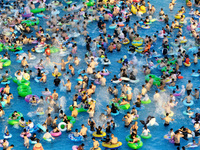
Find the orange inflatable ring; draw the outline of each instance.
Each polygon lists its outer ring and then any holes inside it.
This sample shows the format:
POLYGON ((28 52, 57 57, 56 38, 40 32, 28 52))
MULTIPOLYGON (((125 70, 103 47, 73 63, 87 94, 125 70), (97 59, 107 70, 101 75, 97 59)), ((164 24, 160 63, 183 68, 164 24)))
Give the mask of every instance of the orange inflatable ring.
POLYGON ((33 150, 42 150, 43 149, 42 146, 40 147, 33 147, 33 150))
POLYGON ((124 24, 119 24, 118 23, 119 27, 124 27, 124 24))
POLYGON ((183 76, 178 76, 178 79, 183 79, 183 76))

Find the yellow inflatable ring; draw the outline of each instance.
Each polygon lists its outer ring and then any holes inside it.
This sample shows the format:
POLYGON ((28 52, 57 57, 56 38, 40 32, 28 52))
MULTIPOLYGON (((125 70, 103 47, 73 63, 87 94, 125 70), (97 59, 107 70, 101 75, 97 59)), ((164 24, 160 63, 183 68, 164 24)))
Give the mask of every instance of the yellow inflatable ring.
POLYGON ((145 6, 141 6, 140 9, 140 10, 142 13, 146 13, 146 9, 145 6))
POLYGON ((188 67, 191 65, 190 61, 189 64, 185 63, 183 64, 188 67))
POLYGON ((142 45, 143 43, 143 39, 137 40, 134 39, 132 42, 132 45, 137 47, 142 45))
POLYGON ((27 78, 24 77, 25 80, 30 80, 30 76, 25 77, 27 78))
POLYGON ((19 126, 24 128, 26 125, 24 125, 19 123, 19 126))
POLYGON ((179 29, 177 28, 181 27, 182 29, 183 25, 180 25, 173 28, 179 29))
POLYGON ((137 9, 132 5, 131 6, 131 11, 134 15, 135 14, 137 13, 137 9))
MULTIPOLYGON (((58 75, 58 77, 62 75, 59 71, 57 77, 58 75)), ((53 72, 52 75, 53 76, 55 77, 56 76, 53 72)))
POLYGON ((142 47, 138 47, 139 48, 135 50, 137 51, 135 52, 142 53, 144 48, 142 47))
MULTIPOLYGON (((181 16, 177 15, 173 16, 176 18, 174 19, 181 19, 181 16)), ((183 15, 183 18, 185 18, 185 15, 183 15)))
POLYGON ((164 82, 167 83, 171 82, 171 79, 168 79, 164 82))
POLYGON ((187 39, 183 39, 185 40, 181 40, 180 43, 186 43, 187 41, 187 39))
POLYGON ((125 46, 125 44, 129 44, 130 43, 129 39, 128 41, 123 43, 125 46))
POLYGON ((106 134, 106 133, 102 131, 101 130, 101 135, 98 135, 95 131, 92 135, 97 138, 101 138, 107 135, 106 134))
MULTIPOLYGON (((101 148, 99 147, 94 150, 101 150, 101 148)), ((90 150, 93 150, 93 148, 90 148, 90 150)))
POLYGON ((122 142, 118 142, 117 144, 113 144, 111 145, 107 143, 103 142, 102 145, 104 147, 110 149, 116 149, 122 146, 122 142))

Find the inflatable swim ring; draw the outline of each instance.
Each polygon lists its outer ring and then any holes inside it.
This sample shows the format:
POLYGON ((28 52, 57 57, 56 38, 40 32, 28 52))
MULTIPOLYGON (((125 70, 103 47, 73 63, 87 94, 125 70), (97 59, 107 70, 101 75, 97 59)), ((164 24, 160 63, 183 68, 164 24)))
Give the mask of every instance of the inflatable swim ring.
POLYGON ((192 64, 189 62, 189 64, 185 63, 183 64, 187 67, 188 67, 192 64))
POLYGON ((183 103, 185 106, 191 106, 195 103, 194 102, 192 99, 189 104, 188 102, 187 104, 187 100, 184 100, 183 103))
POLYGON ((116 113, 112 113, 111 111, 111 114, 112 116, 116 116, 119 115, 119 112, 118 109, 116 113))
POLYGON ((101 134, 99 135, 95 132, 94 131, 92 135, 97 138, 101 138, 107 135, 106 134, 106 133, 102 131, 101 130, 101 134))
POLYGON ((16 112, 20 115, 16 118, 18 119, 12 120, 12 119, 12 114, 9 115, 9 118, 10 118, 11 118, 11 119, 10 119, 8 119, 8 124, 13 125, 18 124, 20 119, 21 119, 22 116, 23 118, 23 114, 19 112, 16 112))
MULTIPOLYGON (((174 19, 181 19, 181 16, 177 15, 173 16, 176 18, 174 19)), ((183 18, 185 18, 185 15, 183 15, 183 18)))
POLYGON ((83 136, 79 135, 78 137, 74 137, 74 135, 73 134, 69 134, 68 137, 71 141, 75 142, 79 142, 83 141, 83 136))
POLYGON ((143 39, 137 40, 134 39, 131 44, 132 44, 132 45, 137 47, 142 45, 143 43, 143 39))
POLYGON ((34 8, 36 9, 31 9, 32 14, 33 13, 38 13, 43 12, 47 9, 45 8, 34 8))
POLYGON ((136 107, 136 105, 133 105, 133 109, 134 108, 139 111, 142 110, 146 109, 145 108, 144 105, 139 106, 141 107, 136 107))
POLYGON ((185 115, 192 116, 193 115, 192 111, 188 111, 190 112, 188 113, 185 111, 183 111, 184 116, 185 115))
POLYGON ((141 138, 145 139, 149 139, 153 136, 149 133, 146 137, 143 132, 140 136, 141 136, 141 138))
POLYGON ((29 103, 32 97, 35 96, 37 102, 39 99, 40 98, 36 95, 28 95, 25 97, 25 101, 29 103))
MULTIPOLYGON (((62 75, 59 71, 57 75, 58 77, 62 75)), ((56 76, 53 72, 52 75, 53 76, 55 77, 56 76)))
MULTIPOLYGON (((81 108, 77 108, 75 109, 79 112, 77 113, 83 112, 87 112, 87 109, 86 109, 82 107, 81 108)), ((73 106, 71 106, 73 105, 69 106, 70 111, 73 111, 73 106)))
POLYGON ((61 130, 60 132, 53 133, 55 132, 51 131, 50 134, 55 137, 57 137, 61 135, 62 134, 61 130))
POLYGON ((67 130, 66 125, 66 123, 65 122, 61 122, 58 124, 58 128, 61 132, 65 132, 67 130))
POLYGON ((110 144, 103 142, 102 145, 104 147, 107 149, 117 149, 121 147, 122 146, 122 142, 118 142, 117 144, 110 144))
POLYGON ((0 59, 1 62, 3 62, 3 67, 6 67, 11 65, 11 60, 7 59, 0 59))
POLYGON ((147 104, 151 103, 151 100, 150 99, 146 101, 141 100, 142 105, 143 104, 147 104))

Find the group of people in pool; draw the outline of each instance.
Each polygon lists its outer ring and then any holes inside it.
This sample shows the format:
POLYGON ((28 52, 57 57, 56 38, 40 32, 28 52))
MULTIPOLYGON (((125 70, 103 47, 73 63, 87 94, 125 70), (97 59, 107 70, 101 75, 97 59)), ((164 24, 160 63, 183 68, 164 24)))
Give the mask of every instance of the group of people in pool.
MULTIPOLYGON (((109 144, 114 145, 118 143, 118 138, 111 134, 115 127, 115 123, 110 113, 116 114, 120 109, 114 104, 119 102, 119 106, 130 104, 133 97, 132 89, 130 84, 124 84, 121 88, 120 99, 117 86, 107 88, 108 92, 114 96, 111 107, 107 104, 106 109, 106 114, 101 114, 100 119, 106 124, 97 127, 94 118, 96 102, 92 99, 92 95, 95 94, 96 87, 95 83, 105 87, 107 82, 105 74, 112 73, 105 68, 101 71, 96 69, 99 64, 96 56, 102 58, 102 64, 110 65, 107 53, 113 53, 115 49, 120 52, 124 44, 134 40, 138 41, 142 40, 144 44, 144 48, 141 54, 147 57, 147 65, 143 66, 142 71, 145 75, 149 75, 149 79, 141 88, 141 92, 137 94, 136 101, 133 105, 136 106, 131 111, 126 113, 123 118, 126 128, 130 127, 131 123, 138 118, 138 114, 137 110, 142 107, 141 101, 148 101, 149 99, 147 92, 151 91, 152 86, 156 85, 158 89, 154 95, 155 102, 159 103, 161 96, 159 92, 165 92, 166 84, 173 89, 172 94, 169 95, 169 101, 163 105, 165 117, 160 119, 165 121, 164 126, 169 126, 173 116, 171 111, 177 104, 175 95, 184 96, 186 91, 187 95, 182 101, 186 100, 186 104, 190 104, 193 97, 199 100, 199 93, 198 89, 193 89, 193 83, 189 80, 185 88, 180 89, 176 83, 177 79, 181 79, 181 75, 180 68, 184 65, 189 66, 193 63, 197 66, 200 55, 200 48, 194 56, 194 61, 192 63, 182 43, 186 40, 183 34, 182 26, 185 21, 184 16, 185 8, 182 6, 176 15, 180 20, 174 19, 169 26, 169 19, 163 8, 159 11, 159 20, 167 23, 160 32, 156 32, 152 37, 147 35, 144 39, 137 33, 141 27, 141 23, 150 24, 153 16, 156 11, 155 7, 148 1, 127 0, 126 2, 116 1, 111 0, 109 1, 98 0, 91 9, 88 5, 88 2, 83 2, 83 6, 79 7, 75 4, 68 5, 62 9, 70 14, 60 17, 55 8, 64 6, 60 1, 56 6, 57 1, 53 1, 50 5, 46 5, 43 0, 39 1, 40 4, 38 8, 46 8, 46 11, 51 12, 52 16, 46 15, 42 11, 38 14, 44 16, 43 21, 48 18, 47 24, 49 28, 48 30, 50 34, 46 34, 46 30, 35 22, 30 28, 28 24, 19 25, 22 21, 22 14, 25 15, 32 9, 36 8, 34 2, 28 2, 27 6, 23 1, 19 0, 11 4, 1 1, 0 4, 3 8, 1 18, 3 22, 4 31, 0 38, 1 42, 8 46, 13 48, 16 53, 16 61, 20 60, 22 69, 16 71, 15 76, 18 81, 32 79, 39 76, 39 82, 48 83, 47 70, 41 71, 45 68, 55 68, 52 74, 56 77, 53 82, 54 86, 64 85, 68 94, 72 91, 71 77, 73 79, 76 73, 76 68, 80 63, 80 59, 76 56, 79 52, 75 37, 82 35, 85 37, 86 49, 88 51, 85 56, 85 60, 87 68, 79 72, 77 85, 74 86, 77 93, 73 98, 71 116, 75 118, 79 115, 78 109, 82 108, 86 109, 89 115, 88 124, 90 127, 90 131, 96 131, 96 135, 102 135, 102 127, 108 135, 102 141, 109 144), (41 60, 36 65, 37 71, 30 70, 30 65, 28 62, 33 58, 30 49, 26 57, 22 56, 18 48, 23 45, 32 44, 37 41, 38 45, 31 50, 36 53, 39 48, 44 47, 45 60, 41 60), (50 61, 54 59, 51 53, 51 48, 56 47, 63 50, 63 43, 71 50, 66 62, 62 59, 59 63, 50 61), (150 59, 151 56, 158 56, 156 50, 151 50, 152 45, 157 42, 157 37, 163 38, 162 45, 164 58, 157 58, 157 66, 150 59), (127 9, 133 6, 137 9, 136 15, 141 17, 141 6, 146 6, 148 16, 143 19, 138 20, 131 28, 130 22, 132 9, 127 9), (88 31, 89 22, 97 21, 97 27, 100 33, 93 41, 91 35, 88 31), (161 68, 165 67, 166 69, 162 70, 162 75, 158 83, 155 84, 155 79, 151 74, 151 70, 159 66, 161 68), (178 28, 176 38, 172 45, 178 45, 170 49, 169 37, 173 36, 175 28, 178 28), (106 26, 109 20, 112 20, 111 28, 115 26, 113 35, 107 35, 107 30, 106 26), (67 83, 62 83, 59 77, 61 74, 58 68, 60 64, 61 70, 67 79, 67 83), (28 39, 28 34, 34 31, 37 38, 32 36, 28 39), (21 33, 18 37, 15 33, 14 29, 21 33), (67 64, 70 71, 65 73, 67 64), (95 80, 90 83, 89 85, 89 80, 95 80), (66 24, 72 26, 67 28, 66 24), (87 14, 87 9, 91 12, 87 14), (77 100, 82 100, 79 104, 77 100), (74 20, 78 20, 77 24, 74 20), (52 45, 45 45, 49 43, 52 45), (13 7, 14 11, 11 11, 13 7)), ((53 128, 51 132, 56 133, 61 132, 58 128, 57 119, 60 118, 66 123, 66 131, 71 133, 73 125, 57 102, 59 96, 55 89, 51 95, 51 89, 46 88, 39 100, 34 96, 31 97, 30 103, 40 105, 35 112, 47 114, 47 118, 42 125, 46 131, 43 137, 44 139, 54 138, 49 132, 50 126, 53 128), (53 113, 60 113, 53 120, 51 116, 53 113), (48 106, 44 113, 43 105, 47 102, 48 106)), ((122 66, 119 71, 120 78, 115 74, 112 81, 120 81, 121 77, 127 82, 131 80, 135 81, 139 72, 134 63, 125 56, 118 61, 122 66)), ((22 116, 19 120, 19 124, 25 127, 21 134, 24 139, 24 147, 29 148, 29 141, 28 137, 30 130, 34 128, 34 124, 30 119, 26 124, 25 120, 22 116)), ((173 133, 170 129, 170 136, 173 137, 175 145, 180 147, 180 137, 187 139, 188 134, 193 134, 190 129, 183 127, 173 133)), ((14 96, 10 92, 10 87, 8 83, 1 90, 1 102, 5 102, 6 106, 10 104, 14 96)), ((141 140, 137 137, 138 123, 136 120, 130 129, 131 139, 130 143, 136 143, 141 140)), ((191 18, 191 31, 192 35, 195 39, 196 44, 200 44, 199 35, 195 32, 198 22, 191 18)), ((197 113, 193 119, 194 127, 195 128, 193 136, 199 136, 200 123, 199 125, 200 115, 197 113)), ((87 127, 82 123, 80 133, 77 128, 73 133, 75 137, 80 136, 87 137, 87 127)), ((43 149, 39 139, 37 139, 35 133, 29 138, 36 143, 33 149, 43 149)), ((92 150, 99 150, 99 142, 93 137, 93 145, 92 150)), ((7 70, 2 77, 2 82, 6 82, 11 73, 7 70)), ((13 145, 8 146, 6 140, 3 140, 3 149, 10 150, 15 146, 13 145)), ((147 137, 151 131, 145 125, 142 133, 147 137)), ((15 110, 9 119, 14 120, 18 119, 19 115, 15 110)), ((0 103, 0 118, 6 113, 3 108, 4 103, 0 103)), ((134 44, 129 50, 133 55, 138 49, 134 44)), ((172 0, 169 5, 169 8, 172 12, 176 0, 172 0)), ((189 106, 186 109, 186 113, 190 115, 194 114, 189 106)), ((32 13, 30 21, 36 22, 37 18, 32 13)), ((10 59, 8 52, 6 52, 2 59, 10 59)), ((80 144, 77 149, 84 150, 84 144, 80 144)), ((9 136, 9 132, 6 127, 5 135, 9 136)), ((195 0, 195 4, 199 6, 199 1, 195 0)), ((193 144, 200 145, 193 140, 193 144)), ((1 69, 3 65, 1 61, 0 65, 1 69)), ((196 16, 200 13, 195 12, 196 16)), ((65 2, 70 4, 70 1, 65 2)))

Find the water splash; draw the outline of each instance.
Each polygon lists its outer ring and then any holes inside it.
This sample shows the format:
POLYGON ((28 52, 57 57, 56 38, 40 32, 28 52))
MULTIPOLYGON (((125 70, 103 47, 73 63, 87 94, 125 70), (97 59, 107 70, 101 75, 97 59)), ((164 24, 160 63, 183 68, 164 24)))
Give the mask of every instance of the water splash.
POLYGON ((67 101, 65 97, 63 96, 59 98, 60 107, 61 106, 62 106, 62 110, 65 111, 67 101))
POLYGON ((101 88, 97 95, 96 100, 96 109, 95 107, 96 111, 95 114, 96 118, 95 116, 95 121, 97 125, 102 125, 106 122, 105 121, 101 121, 99 118, 99 117, 103 111, 104 115, 106 112, 104 110, 106 109, 106 105, 103 104, 108 104, 110 100, 109 94, 105 88, 101 88))
POLYGON ((14 126, 13 124, 13 128, 18 129, 19 129, 19 125, 17 124, 15 124, 14 126))
POLYGON ((65 79, 61 79, 61 82, 59 86, 61 92, 65 92, 66 91, 66 87, 63 86, 64 80, 65 79))
MULTIPOLYGON (((133 93, 133 99, 134 97, 136 101, 137 98, 137 94, 138 96, 140 92, 138 88, 134 88, 133 93)), ((134 99, 133 100, 134 102, 134 99)))
POLYGON ((34 112, 29 112, 28 111, 27 116, 32 117, 34 116, 34 112))
POLYGON ((156 101, 156 106, 155 113, 160 114, 164 113, 162 112, 164 111, 162 106, 167 103, 168 99, 168 97, 169 97, 167 93, 159 93, 160 95, 160 99, 156 101))

